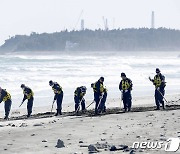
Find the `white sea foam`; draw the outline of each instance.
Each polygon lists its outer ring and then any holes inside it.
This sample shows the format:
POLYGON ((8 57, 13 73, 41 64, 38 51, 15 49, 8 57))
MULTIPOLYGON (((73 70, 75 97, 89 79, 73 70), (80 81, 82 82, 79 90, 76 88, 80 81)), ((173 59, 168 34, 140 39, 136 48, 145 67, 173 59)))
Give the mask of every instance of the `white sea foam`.
POLYGON ((180 88, 180 62, 178 56, 180 52, 109 52, 77 53, 45 52, 47 53, 37 52, 24 52, 22 53, 14 53, 8 54, 4 53, 0 55, 0 64, 1 73, 0 84, 2 88, 6 88, 12 95, 14 103, 14 107, 17 107, 22 98, 22 91, 20 88, 20 84, 24 83, 33 89, 35 93, 35 106, 40 106, 49 105, 53 98, 53 94, 51 89, 48 84, 49 79, 59 82, 63 88, 65 94, 64 97, 64 103, 73 103, 73 92, 77 86, 85 85, 88 89, 86 97, 89 101, 93 99, 92 89, 90 88, 90 84, 98 80, 100 76, 105 76, 105 84, 108 89, 108 98, 119 98, 120 94, 118 88, 121 72, 125 72, 128 77, 132 79, 134 85, 133 92, 133 96, 153 95, 154 86, 148 80, 149 76, 153 77, 155 74, 155 68, 158 67, 162 70, 162 73, 166 76, 167 86, 167 93, 179 93, 180 88))

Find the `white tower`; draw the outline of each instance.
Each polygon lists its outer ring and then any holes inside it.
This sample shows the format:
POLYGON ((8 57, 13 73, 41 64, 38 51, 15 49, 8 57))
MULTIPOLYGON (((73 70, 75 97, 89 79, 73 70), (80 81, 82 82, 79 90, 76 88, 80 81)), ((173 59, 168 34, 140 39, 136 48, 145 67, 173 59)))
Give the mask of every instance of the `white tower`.
POLYGON ((108 31, 108 19, 106 19, 105 24, 105 30, 108 31))
POLYGON ((81 23, 81 29, 83 32, 84 28, 84 20, 82 18, 81 23))
POLYGON ((151 28, 154 29, 155 28, 154 17, 155 19, 154 12, 154 11, 152 11, 151 20, 151 28))

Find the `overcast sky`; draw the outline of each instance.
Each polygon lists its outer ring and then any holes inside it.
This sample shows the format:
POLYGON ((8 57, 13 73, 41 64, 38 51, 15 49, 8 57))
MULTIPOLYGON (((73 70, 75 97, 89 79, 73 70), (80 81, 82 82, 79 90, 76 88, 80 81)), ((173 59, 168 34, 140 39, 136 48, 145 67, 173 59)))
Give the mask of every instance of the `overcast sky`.
POLYGON ((151 12, 154 11, 155 13, 155 28, 162 27, 180 29, 180 0, 0 0, 0 44, 3 44, 6 39, 17 34, 26 34, 28 35, 32 32, 36 32, 40 33, 47 32, 49 33, 59 31, 66 29, 72 30, 73 29, 80 29, 80 21, 76 27, 76 25, 81 13, 81 18, 85 19, 85 28, 91 29, 104 28, 103 20, 102 18, 103 16, 108 19, 109 29, 116 28, 133 28, 146 27, 150 28, 151 24, 151 12))

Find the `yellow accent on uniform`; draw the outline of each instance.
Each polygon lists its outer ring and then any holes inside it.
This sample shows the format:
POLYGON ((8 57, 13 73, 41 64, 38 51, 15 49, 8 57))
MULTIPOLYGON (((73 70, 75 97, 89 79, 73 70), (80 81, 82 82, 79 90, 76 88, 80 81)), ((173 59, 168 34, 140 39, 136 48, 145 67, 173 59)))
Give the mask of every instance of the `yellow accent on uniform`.
POLYGON ((96 83, 97 83, 96 81, 93 85, 93 91, 96 92, 97 92, 96 87, 96 83))
POLYGON ((100 83, 100 93, 103 93, 104 92, 104 88, 103 84, 100 83))
POLYGON ((154 84, 156 88, 161 86, 162 81, 160 77, 161 76, 155 76, 154 79, 154 84))
POLYGON ((86 93, 80 93, 80 97, 83 97, 85 94, 86 93))
POLYGON ((4 103, 5 102, 10 99, 11 99, 11 95, 7 92, 7 94, 3 99, 4 103))
MULTIPOLYGON (((103 93, 104 91, 104 87, 102 83, 100 83, 100 93, 103 93)), ((93 85, 93 88, 94 92, 97 92, 96 87, 96 83, 99 81, 95 82, 93 85)))
MULTIPOLYGON (((87 92, 80 92, 80 97, 83 97, 86 93, 87 92)), ((78 88, 77 88, 74 93, 75 96, 78 96, 78 88)))
POLYGON ((60 94, 62 91, 62 87, 60 86, 59 85, 60 89, 61 90, 57 90, 54 88, 52 88, 55 94, 60 94))
POLYGON ((34 94, 32 90, 31 89, 31 93, 27 94, 24 90, 23 92, 24 96, 25 94, 28 100, 29 99, 34 96, 34 94))
POLYGON ((122 90, 126 90, 130 88, 130 84, 129 84, 128 80, 122 80, 122 90))

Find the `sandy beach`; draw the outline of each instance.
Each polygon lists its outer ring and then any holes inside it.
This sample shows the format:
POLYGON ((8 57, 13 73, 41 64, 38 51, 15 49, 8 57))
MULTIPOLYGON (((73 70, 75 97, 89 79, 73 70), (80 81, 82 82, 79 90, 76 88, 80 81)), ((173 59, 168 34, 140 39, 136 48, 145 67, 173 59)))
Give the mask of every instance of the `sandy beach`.
MULTIPOLYGON (((66 154, 78 154, 94 152, 106 154, 111 153, 165 153, 164 146, 168 138, 180 138, 180 131, 179 127, 180 119, 180 114, 179 110, 170 110, 152 111, 134 112, 122 113, 122 112, 97 116, 88 116, 84 115, 76 116, 67 116, 64 114, 58 117, 34 118, 19 120, 13 120, 5 121, 1 120, 0 125, 0 153, 7 154, 16 153, 20 154, 41 153, 50 153, 54 154, 59 153, 66 154), (133 142, 163 142, 163 145, 161 149, 140 149, 142 148, 134 149, 132 148, 133 142)), ((146 106, 154 106, 153 102, 149 103, 153 97, 139 98, 134 98, 134 104, 133 109, 137 106, 144 106, 137 103, 139 102, 145 102, 146 106)), ((180 100, 179 102, 180 95, 170 95, 166 97, 170 101, 177 101, 170 103, 180 105, 180 100)), ((16 117, 21 116, 26 113, 25 108, 11 112, 11 117, 16 116, 16 117)), ((118 100, 112 100, 107 103, 108 108, 121 106, 118 100)), ((34 109, 33 114, 36 114, 40 112, 47 112, 51 107, 45 107, 38 111, 38 108, 34 109)), ((68 105, 64 107, 64 111, 72 111, 73 106, 68 105)), ((95 106, 92 104, 91 109, 95 106)), ((1 116, 3 116, 3 112, 1 112, 1 116)), ((169 154, 173 152, 165 152, 169 154)), ((175 152, 179 153, 180 151, 175 152)))
POLYGON ((0 154, 180 154, 180 0, 79 0, 0 0, 0 117, 0 154))

